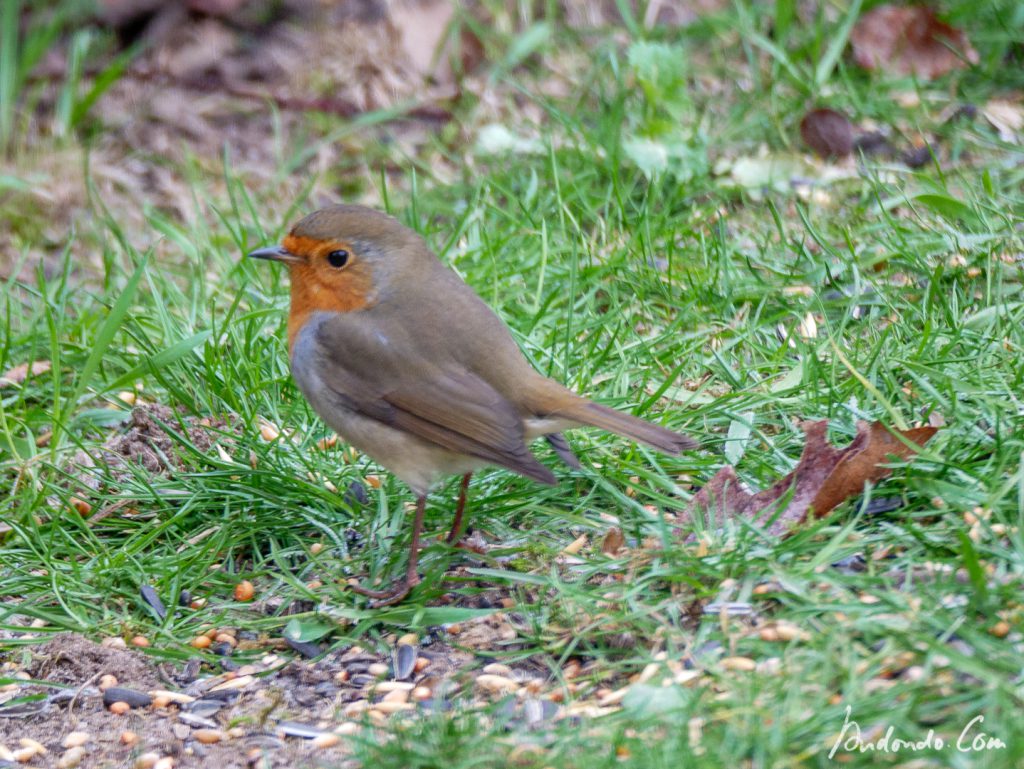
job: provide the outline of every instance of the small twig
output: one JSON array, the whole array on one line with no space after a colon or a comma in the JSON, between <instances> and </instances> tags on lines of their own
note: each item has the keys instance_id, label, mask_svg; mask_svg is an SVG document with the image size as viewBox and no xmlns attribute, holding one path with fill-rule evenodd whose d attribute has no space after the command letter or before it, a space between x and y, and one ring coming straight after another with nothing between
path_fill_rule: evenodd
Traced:
<instances>
[{"instance_id":1,"label":"small twig","mask_svg":"<svg viewBox=\"0 0 1024 769\"><path fill-rule=\"evenodd\" d=\"M91 526L108 517L133 501L127 498L124 498L107 506L96 513L87 518L87 523Z\"/></svg>"},{"instance_id":2,"label":"small twig","mask_svg":"<svg viewBox=\"0 0 1024 769\"><path fill-rule=\"evenodd\" d=\"M73 710L80 695L81 695L85 688L92 684L95 680L101 676L102 671L99 671L84 682L77 690L69 702L67 715L69 720L72 714Z\"/></svg>"},{"instance_id":3,"label":"small twig","mask_svg":"<svg viewBox=\"0 0 1024 769\"><path fill-rule=\"evenodd\" d=\"M157 675L162 682L170 688L175 689L179 688L180 684L169 675L165 669L165 663L156 664Z\"/></svg>"},{"instance_id":4,"label":"small twig","mask_svg":"<svg viewBox=\"0 0 1024 769\"><path fill-rule=\"evenodd\" d=\"M218 525L207 528L190 538L175 551L180 554L189 548L194 546L212 534L220 530L220 526Z\"/></svg>"}]
</instances>

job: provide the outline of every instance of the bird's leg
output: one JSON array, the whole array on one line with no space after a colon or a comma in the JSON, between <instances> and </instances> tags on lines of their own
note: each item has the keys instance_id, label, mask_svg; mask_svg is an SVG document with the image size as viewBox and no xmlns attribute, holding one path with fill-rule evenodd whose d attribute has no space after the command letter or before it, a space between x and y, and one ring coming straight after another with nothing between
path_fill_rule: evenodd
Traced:
<instances>
[{"instance_id":1,"label":"bird's leg","mask_svg":"<svg viewBox=\"0 0 1024 769\"><path fill-rule=\"evenodd\" d=\"M423 524L426 500L426 495L421 495L417 499L411 546L406 575L404 579L396 582L388 590L374 590L351 584L350 589L357 594L372 598L371 608L376 608L392 605L400 602L408 595L412 588L420 582L420 578L417 572L417 566L420 536Z\"/></svg>"},{"instance_id":2,"label":"bird's leg","mask_svg":"<svg viewBox=\"0 0 1024 769\"><path fill-rule=\"evenodd\" d=\"M454 520L450 531L446 540L449 545L453 545L457 543L461 536L461 531L464 513L467 501L468 487L473 472L470 472L463 475L461 481L459 495Z\"/></svg>"}]
</instances>

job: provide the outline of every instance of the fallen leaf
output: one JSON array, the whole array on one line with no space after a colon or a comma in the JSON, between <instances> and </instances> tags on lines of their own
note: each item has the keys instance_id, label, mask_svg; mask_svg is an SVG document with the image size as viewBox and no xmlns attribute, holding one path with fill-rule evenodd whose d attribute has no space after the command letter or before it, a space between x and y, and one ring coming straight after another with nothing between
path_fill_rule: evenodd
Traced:
<instances>
[{"instance_id":1,"label":"fallen leaf","mask_svg":"<svg viewBox=\"0 0 1024 769\"><path fill-rule=\"evenodd\" d=\"M621 529L615 527L608 530L601 542L601 551L610 556L615 556L618 551L625 546L625 539Z\"/></svg>"},{"instance_id":2,"label":"fallen leaf","mask_svg":"<svg viewBox=\"0 0 1024 769\"><path fill-rule=\"evenodd\" d=\"M674 135L656 139L639 136L627 136L623 138L622 149L625 154L647 178L651 179L665 173L670 173L676 180L684 182L703 175L706 171L708 165L706 148L699 143L687 140L682 137Z\"/></svg>"},{"instance_id":3,"label":"fallen leaf","mask_svg":"<svg viewBox=\"0 0 1024 769\"><path fill-rule=\"evenodd\" d=\"M15 366L0 376L0 388L7 386L18 385L22 384L29 376L35 377L50 371L52 364L48 361L35 361L30 364L26 363Z\"/></svg>"},{"instance_id":4,"label":"fallen leaf","mask_svg":"<svg viewBox=\"0 0 1024 769\"><path fill-rule=\"evenodd\" d=\"M766 155L757 157L743 156L730 162L721 160L716 165L715 172L721 174L728 174L728 180L740 187L750 190L773 190L781 192L788 191L791 187L793 178L811 178L813 171L811 164L802 157L785 155Z\"/></svg>"},{"instance_id":5,"label":"fallen leaf","mask_svg":"<svg viewBox=\"0 0 1024 769\"><path fill-rule=\"evenodd\" d=\"M1024 132L1024 108L1019 104L1006 101L993 100L987 103L982 109L982 113L986 119L997 131L1000 138L1004 141L1014 143L1019 143Z\"/></svg>"},{"instance_id":6,"label":"fallen leaf","mask_svg":"<svg viewBox=\"0 0 1024 769\"><path fill-rule=\"evenodd\" d=\"M459 75L474 71L484 62L485 54L483 43L468 24L454 24L456 5L448 0L420 0L415 2L390 3L389 24L397 34L397 40L414 73L422 80L428 80L443 86L452 86Z\"/></svg>"},{"instance_id":7,"label":"fallen leaf","mask_svg":"<svg viewBox=\"0 0 1024 769\"><path fill-rule=\"evenodd\" d=\"M174 45L163 45L154 57L161 70L180 80L199 79L204 73L219 71L219 65L233 53L237 44L236 38L230 29L216 19L209 18L190 23L174 41ZM195 115L191 121L181 116L177 116L176 122L198 122ZM176 111L188 113L195 110L181 110L181 102L177 100ZM174 113L173 107L163 118L171 117Z\"/></svg>"},{"instance_id":8,"label":"fallen leaf","mask_svg":"<svg viewBox=\"0 0 1024 769\"><path fill-rule=\"evenodd\" d=\"M815 339L818 335L816 319L812 313L807 313L798 324L797 331L800 337L805 340Z\"/></svg>"},{"instance_id":9,"label":"fallen leaf","mask_svg":"<svg viewBox=\"0 0 1024 769\"><path fill-rule=\"evenodd\" d=\"M627 713L646 718L652 715L678 711L686 706L692 698L688 690L678 686L656 686L644 684L635 684L629 688L622 701L623 707Z\"/></svg>"},{"instance_id":10,"label":"fallen leaf","mask_svg":"<svg viewBox=\"0 0 1024 769\"><path fill-rule=\"evenodd\" d=\"M444 0L428 0L427 2L405 3L396 4L391 10L391 20L400 36L402 49L408 57L415 71L423 78L434 76L437 80L447 82L451 80L451 72L440 49L444 37L454 15L454 5Z\"/></svg>"},{"instance_id":11,"label":"fallen leaf","mask_svg":"<svg viewBox=\"0 0 1024 769\"><path fill-rule=\"evenodd\" d=\"M827 420L803 423L806 442L797 467L769 488L753 494L745 491L733 467L727 464L693 497L686 511L689 516L706 516L710 525L736 516L767 523L769 531L776 535L784 535L794 526L805 521L809 514L819 517L825 515L849 497L862 491L865 483L887 477L892 470L884 465L892 457L907 459L937 432L938 427L930 426L890 432L881 422L858 423L856 436L847 448L839 449L826 442ZM785 508L776 516L777 502L789 495L789 500ZM901 437L914 445L905 445Z\"/></svg>"},{"instance_id":12,"label":"fallen leaf","mask_svg":"<svg viewBox=\"0 0 1024 769\"><path fill-rule=\"evenodd\" d=\"M753 428L755 415L751 410L740 414L730 422L723 448L727 461L734 465L740 461L748 445Z\"/></svg>"},{"instance_id":13,"label":"fallen leaf","mask_svg":"<svg viewBox=\"0 0 1024 769\"><path fill-rule=\"evenodd\" d=\"M852 29L851 37L854 59L859 66L870 70L879 69L898 75L913 74L924 79L935 79L953 70L978 63L979 57L963 32L938 20L933 9L919 6L901 7L882 5L863 15Z\"/></svg>"},{"instance_id":14,"label":"fallen leaf","mask_svg":"<svg viewBox=\"0 0 1024 769\"><path fill-rule=\"evenodd\" d=\"M854 139L853 126L843 113L825 108L818 108L807 113L800 123L800 133L805 143L820 156L826 158L845 157L852 153Z\"/></svg>"}]
</instances>

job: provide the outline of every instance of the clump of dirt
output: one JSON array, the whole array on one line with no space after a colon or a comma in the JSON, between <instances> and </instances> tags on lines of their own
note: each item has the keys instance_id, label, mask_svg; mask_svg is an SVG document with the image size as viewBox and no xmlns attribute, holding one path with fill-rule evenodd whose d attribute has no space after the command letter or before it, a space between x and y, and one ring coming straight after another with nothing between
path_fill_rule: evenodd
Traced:
<instances>
[{"instance_id":1,"label":"clump of dirt","mask_svg":"<svg viewBox=\"0 0 1024 769\"><path fill-rule=\"evenodd\" d=\"M32 651L32 661L26 670L34 679L79 686L98 680L103 675L113 675L118 679L119 685L140 688L154 688L158 683L151 664L144 655L127 649L106 647L95 643L81 636L65 633L56 636L47 643Z\"/></svg>"},{"instance_id":2,"label":"clump of dirt","mask_svg":"<svg viewBox=\"0 0 1024 769\"><path fill-rule=\"evenodd\" d=\"M159 404L148 404L133 408L127 430L107 441L104 448L113 455L112 465L122 464L126 460L140 465L153 474L164 474L173 470L181 469L182 463L176 452L175 442L165 427L177 424L179 417L170 407ZM203 453L212 448L217 438L217 431L226 426L222 420L185 416L180 418L190 443Z\"/></svg>"},{"instance_id":3,"label":"clump of dirt","mask_svg":"<svg viewBox=\"0 0 1024 769\"><path fill-rule=\"evenodd\" d=\"M194 464L196 457L182 447L171 431L179 433L200 453L206 454L218 443L227 449L232 447L231 429L222 418L186 415L181 408L175 410L165 405L148 403L134 407L123 428L108 438L99 449L91 453L81 450L77 451L67 464L67 475L72 492L83 500L89 500L105 486L116 489L137 476L140 468L152 476L169 476ZM122 499L105 513L93 514L93 522L127 504ZM53 505L60 507L59 500L53 499Z\"/></svg>"}]
</instances>

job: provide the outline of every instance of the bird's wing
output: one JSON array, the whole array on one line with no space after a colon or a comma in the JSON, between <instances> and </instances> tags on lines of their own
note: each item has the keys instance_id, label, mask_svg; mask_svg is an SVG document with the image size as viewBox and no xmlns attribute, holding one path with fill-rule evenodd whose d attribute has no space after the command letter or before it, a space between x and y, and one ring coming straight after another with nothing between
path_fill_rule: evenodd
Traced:
<instances>
[{"instance_id":1,"label":"bird's wing","mask_svg":"<svg viewBox=\"0 0 1024 769\"><path fill-rule=\"evenodd\" d=\"M470 455L515 471L540 482L555 483L554 475L531 454L526 445L523 418L515 407L481 377L450 361L442 365L417 354L415 342L404 328L370 321L352 313L333 315L321 323L316 330L315 346L319 378L340 405L395 428L406 431L439 447L458 453Z\"/></svg>"}]
</instances>

